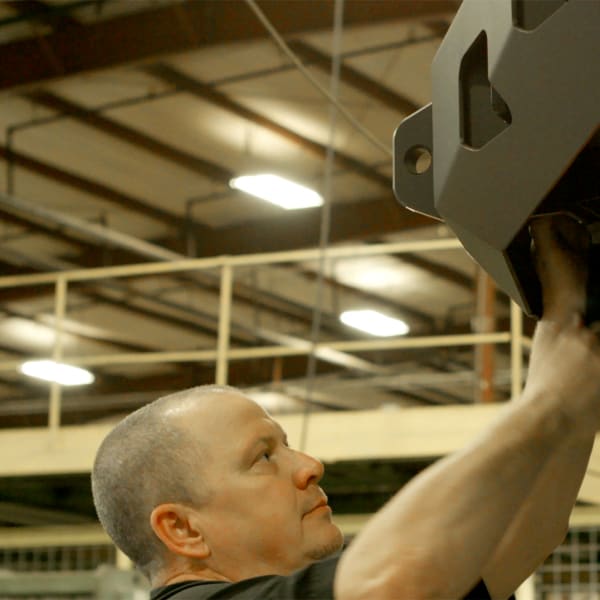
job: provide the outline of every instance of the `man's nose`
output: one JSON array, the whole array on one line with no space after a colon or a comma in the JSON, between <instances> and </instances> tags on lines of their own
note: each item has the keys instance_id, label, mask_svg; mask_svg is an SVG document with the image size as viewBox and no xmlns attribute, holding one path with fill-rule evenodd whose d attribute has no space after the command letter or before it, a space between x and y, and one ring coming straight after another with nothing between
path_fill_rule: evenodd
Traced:
<instances>
[{"instance_id":1,"label":"man's nose","mask_svg":"<svg viewBox=\"0 0 600 600\"><path fill-rule=\"evenodd\" d=\"M311 456L298 451L296 452L297 464L294 473L294 481L296 486L301 489L305 489L310 484L316 484L322 479L324 472L324 467L321 461Z\"/></svg>"}]
</instances>

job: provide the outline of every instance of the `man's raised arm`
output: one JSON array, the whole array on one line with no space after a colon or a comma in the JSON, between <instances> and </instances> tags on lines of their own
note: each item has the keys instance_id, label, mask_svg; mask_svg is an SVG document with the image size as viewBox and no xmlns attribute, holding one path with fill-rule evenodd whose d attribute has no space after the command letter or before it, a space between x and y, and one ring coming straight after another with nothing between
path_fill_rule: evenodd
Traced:
<instances>
[{"instance_id":1,"label":"man's raised arm","mask_svg":"<svg viewBox=\"0 0 600 600\"><path fill-rule=\"evenodd\" d=\"M342 558L336 574L335 589L337 600L351 600L365 598L417 600L421 598L447 600L463 597L482 576L490 577L489 567L510 530L566 439L572 443L586 445L596 429L600 418L600 353L594 335L583 327L575 303L561 309L556 305L563 297L548 290L561 290L572 283L569 269L565 272L559 269L548 281L543 271L545 314L535 333L528 381L519 401L508 404L496 422L465 449L438 462L411 481L374 517L357 537ZM553 234L548 225L538 232L543 265L563 259L562 249L547 237ZM525 549L536 541L530 537L513 541ZM508 592L491 582L493 595L500 597Z\"/></svg>"}]
</instances>

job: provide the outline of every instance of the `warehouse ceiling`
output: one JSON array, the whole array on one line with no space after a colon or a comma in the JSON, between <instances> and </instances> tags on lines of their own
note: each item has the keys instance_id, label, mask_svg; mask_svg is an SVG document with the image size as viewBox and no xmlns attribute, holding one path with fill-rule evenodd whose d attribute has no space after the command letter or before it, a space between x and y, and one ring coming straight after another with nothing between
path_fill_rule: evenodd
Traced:
<instances>
[{"instance_id":1,"label":"warehouse ceiling","mask_svg":"<svg viewBox=\"0 0 600 600\"><path fill-rule=\"evenodd\" d=\"M169 260L284 251L315 247L448 239L452 234L444 225L399 207L392 194L391 138L401 119L429 102L429 66L460 2L453 0L345 1L338 62L332 49L334 3L327 0L259 1L257 5L312 77L329 89L333 64L340 64L337 100L378 143L331 109L331 104L293 63L246 1L115 0L69 1L8 0L0 4L0 190L0 269L3 276ZM373 308L408 322L413 336L471 333L477 324L476 266L460 248L237 267L234 273L230 347L241 349L267 345L371 339L339 322L340 312L352 308ZM467 345L433 349L394 349L321 355L313 362L304 355L254 358L230 362L229 382L247 389L275 410L300 410L308 393L314 409L357 409L393 405L469 403L475 400L474 350ZM65 357L214 349L218 341L219 271L211 271L82 282L70 285L62 339ZM163 393L215 380L215 361L131 362L94 367L94 385L63 390L62 423L85 423L130 411ZM54 343L54 287L46 285L0 290L0 360L8 361L51 356ZM287 211L230 188L233 176L261 172L277 173L322 192L330 209L330 228L321 208ZM0 370L0 427L37 426L47 423L48 387L10 369ZM508 392L506 349L496 350L494 398L503 400ZM490 329L507 330L508 300L501 294L479 317L496 320Z\"/></svg>"}]
</instances>

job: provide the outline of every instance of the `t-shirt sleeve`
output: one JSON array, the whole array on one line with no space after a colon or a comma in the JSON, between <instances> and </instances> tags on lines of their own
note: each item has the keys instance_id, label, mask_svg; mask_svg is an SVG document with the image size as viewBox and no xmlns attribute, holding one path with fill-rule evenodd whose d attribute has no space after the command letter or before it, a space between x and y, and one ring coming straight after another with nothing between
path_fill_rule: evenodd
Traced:
<instances>
[{"instance_id":1,"label":"t-shirt sleeve","mask_svg":"<svg viewBox=\"0 0 600 600\"><path fill-rule=\"evenodd\" d=\"M483 581L480 580L476 586L465 596L463 600L491 600L491 597Z\"/></svg>"},{"instance_id":2,"label":"t-shirt sleeve","mask_svg":"<svg viewBox=\"0 0 600 600\"><path fill-rule=\"evenodd\" d=\"M465 596L463 600L491 600L491 597L487 588L481 579L476 586ZM515 596L512 594L508 600L515 600Z\"/></svg>"}]
</instances>

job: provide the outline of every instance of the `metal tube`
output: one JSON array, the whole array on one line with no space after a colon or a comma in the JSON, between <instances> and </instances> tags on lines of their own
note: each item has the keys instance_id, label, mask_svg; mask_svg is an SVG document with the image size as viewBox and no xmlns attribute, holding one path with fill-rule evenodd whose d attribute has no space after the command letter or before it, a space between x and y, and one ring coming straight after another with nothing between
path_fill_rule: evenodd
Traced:
<instances>
[{"instance_id":1,"label":"metal tube","mask_svg":"<svg viewBox=\"0 0 600 600\"><path fill-rule=\"evenodd\" d=\"M496 333L453 335L431 336L422 336L411 338L400 338L384 340L369 340L351 341L329 342L321 346L324 348L331 348L347 352L356 351L394 349L459 346L464 345L474 345L492 343L506 343L510 341L510 333L506 332L500 332Z\"/></svg>"},{"instance_id":2,"label":"metal tube","mask_svg":"<svg viewBox=\"0 0 600 600\"><path fill-rule=\"evenodd\" d=\"M496 287L494 282L484 269L478 265L476 277L476 315L473 320L475 332L486 333L495 330L495 313ZM476 346L474 364L476 377L475 378L476 383L474 393L474 402L494 402L494 394L495 346L490 344Z\"/></svg>"},{"instance_id":3,"label":"metal tube","mask_svg":"<svg viewBox=\"0 0 600 600\"><path fill-rule=\"evenodd\" d=\"M228 376L228 353L229 347L231 312L233 271L232 266L228 264L224 264L221 271L220 301L219 308L218 341L217 349L216 372L215 380L218 385L226 385Z\"/></svg>"},{"instance_id":4,"label":"metal tube","mask_svg":"<svg viewBox=\"0 0 600 600\"><path fill-rule=\"evenodd\" d=\"M62 337L63 323L66 310L67 280L60 277L56 280L55 299L55 338L52 358L57 363L61 362L63 357ZM60 425L61 397L62 391L61 385L58 382L53 382L50 389L48 423L49 428L54 431L58 429Z\"/></svg>"},{"instance_id":5,"label":"metal tube","mask_svg":"<svg viewBox=\"0 0 600 600\"><path fill-rule=\"evenodd\" d=\"M158 260L174 260L181 259L183 255L132 236L121 233L104 226L95 224L48 209L34 202L27 201L7 194L0 193L0 205L12 213L19 215L24 215L28 218L34 217L45 222L54 223L83 235L88 239L93 239L104 242L109 241L118 246Z\"/></svg>"},{"instance_id":6,"label":"metal tube","mask_svg":"<svg viewBox=\"0 0 600 600\"><path fill-rule=\"evenodd\" d=\"M353 352L376 350L411 349L433 347L447 347L511 342L510 332L497 332L486 334L477 334L426 336L380 340L336 341L318 344L314 350L324 357L330 350ZM218 352L214 350L192 350L190 351L123 353L69 358L64 359L70 364L84 367L123 364L143 364L175 362L217 362ZM239 360L283 356L306 355L312 350L308 340L305 345L284 346L280 345L249 348L229 348L226 353L228 360ZM0 372L14 370L21 362L12 360L0 362Z\"/></svg>"},{"instance_id":7,"label":"metal tube","mask_svg":"<svg viewBox=\"0 0 600 600\"><path fill-rule=\"evenodd\" d=\"M14 141L14 129L11 127L7 127L6 132L6 149L7 153L6 168L6 191L9 195L14 193L14 179L15 167L12 152Z\"/></svg>"},{"instance_id":8,"label":"metal tube","mask_svg":"<svg viewBox=\"0 0 600 600\"><path fill-rule=\"evenodd\" d=\"M234 267L240 266L261 265L317 260L319 256L319 249L307 249L290 251L195 259L185 259L178 255L180 259L172 261L87 269L78 269L49 273L0 277L0 288L15 287L53 283L59 275L70 281L82 281L106 278L112 278L192 271L220 267L227 263ZM358 246L349 246L330 248L325 251L326 258L337 258L397 254L433 250L462 249L459 241L453 238L438 240L426 240Z\"/></svg>"},{"instance_id":9,"label":"metal tube","mask_svg":"<svg viewBox=\"0 0 600 600\"><path fill-rule=\"evenodd\" d=\"M511 301L511 309L510 313L511 319L511 330L510 334L511 348L511 398L516 398L520 395L522 387L523 369L523 336L522 329L523 317L520 307L513 301Z\"/></svg>"}]
</instances>

